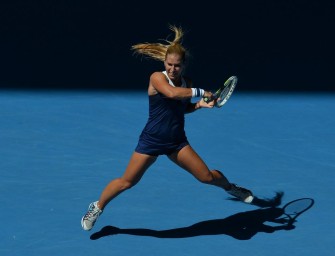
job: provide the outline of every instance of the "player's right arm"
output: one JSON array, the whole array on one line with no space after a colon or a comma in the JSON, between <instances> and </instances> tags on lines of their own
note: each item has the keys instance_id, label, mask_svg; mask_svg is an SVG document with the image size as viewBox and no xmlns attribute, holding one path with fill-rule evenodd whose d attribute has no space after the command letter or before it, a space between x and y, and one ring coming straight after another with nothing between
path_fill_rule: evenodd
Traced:
<instances>
[{"instance_id":1,"label":"player's right arm","mask_svg":"<svg viewBox=\"0 0 335 256\"><path fill-rule=\"evenodd\" d=\"M158 93L158 92L163 94L164 95L169 98L176 99L192 98L192 89L190 88L184 88L171 86L168 82L168 81L165 75L161 72L155 72L150 76L149 87L149 95L153 95Z\"/></svg>"},{"instance_id":2,"label":"player's right arm","mask_svg":"<svg viewBox=\"0 0 335 256\"><path fill-rule=\"evenodd\" d=\"M150 76L149 87L149 95L153 95L158 93L158 92L163 94L164 95L169 98L176 99L181 99L190 98L193 96L192 93L192 88L188 88L176 87L170 85L165 75L161 72L155 72ZM213 93L206 91L205 90L204 95L210 97Z\"/></svg>"}]
</instances>

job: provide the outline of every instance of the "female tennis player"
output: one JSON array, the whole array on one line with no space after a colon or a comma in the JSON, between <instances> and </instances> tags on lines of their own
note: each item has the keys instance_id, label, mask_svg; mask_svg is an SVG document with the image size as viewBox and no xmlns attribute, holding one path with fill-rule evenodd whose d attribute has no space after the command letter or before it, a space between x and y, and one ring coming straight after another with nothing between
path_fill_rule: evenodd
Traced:
<instances>
[{"instance_id":1,"label":"female tennis player","mask_svg":"<svg viewBox=\"0 0 335 256\"><path fill-rule=\"evenodd\" d=\"M229 182L227 178L218 170L210 170L202 159L194 150L191 146L186 136L184 128L184 117L185 113L190 113L203 108L213 108L214 101L207 103L201 97L211 97L212 93L200 88L194 88L190 79L184 76L185 64L188 52L181 43L184 34L182 29L171 25L170 29L175 32L174 41L166 41L166 44L156 43L133 44L132 48L135 52L163 62L165 70L163 71L154 72L150 77L148 88L149 110L149 118L142 132L139 137L138 143L132 155L125 171L121 177L113 180L105 187L100 196L99 200L91 203L86 214L81 218L81 223L84 230L91 230L96 221L101 214L108 203L122 192L132 187L138 183L145 172L156 160L159 155L166 155L172 161L180 167L186 170L202 183L213 185L221 188L242 201L247 203L251 203L253 199L252 192ZM196 103L192 103L191 98L201 98Z\"/></svg>"}]
</instances>

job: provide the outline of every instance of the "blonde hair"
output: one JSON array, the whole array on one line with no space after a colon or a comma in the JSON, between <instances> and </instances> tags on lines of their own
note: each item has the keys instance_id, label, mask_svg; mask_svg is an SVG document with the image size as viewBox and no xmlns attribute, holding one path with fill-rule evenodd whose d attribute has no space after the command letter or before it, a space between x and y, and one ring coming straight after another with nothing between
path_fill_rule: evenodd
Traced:
<instances>
[{"instance_id":1,"label":"blonde hair","mask_svg":"<svg viewBox=\"0 0 335 256\"><path fill-rule=\"evenodd\" d=\"M175 35L173 41L163 40L168 43L167 44L157 43L142 43L136 44L131 47L131 50L133 50L138 54L145 55L155 60L161 61L165 61L167 55L173 53L177 54L181 56L183 61L185 62L187 53L187 51L182 45L182 40L184 33L184 32L181 27L178 27L171 25L169 27L170 30L174 31Z\"/></svg>"}]
</instances>

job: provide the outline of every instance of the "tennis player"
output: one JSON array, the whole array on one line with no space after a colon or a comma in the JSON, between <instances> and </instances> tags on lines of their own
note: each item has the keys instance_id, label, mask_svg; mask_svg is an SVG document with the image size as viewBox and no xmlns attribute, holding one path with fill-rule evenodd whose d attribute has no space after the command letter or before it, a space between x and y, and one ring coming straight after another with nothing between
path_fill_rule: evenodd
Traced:
<instances>
[{"instance_id":1,"label":"tennis player","mask_svg":"<svg viewBox=\"0 0 335 256\"><path fill-rule=\"evenodd\" d=\"M149 115L148 120L142 132L139 137L138 143L132 155L125 171L121 177L113 180L105 187L100 196L99 200L91 203L86 214L81 218L81 224L84 230L91 230L96 221L101 214L108 203L113 199L124 191L132 187L138 183L145 172L156 160L161 155L166 155L172 161L180 167L187 171L202 183L213 185L221 188L242 201L247 203L251 203L253 199L253 192L229 182L227 178L218 170L210 170L202 159L194 150L191 146L186 136L184 128L184 117L185 113L191 113L203 108L213 108L214 102L205 103L202 97L211 97L212 93L200 88L194 88L190 79L184 76L185 66L188 52L181 43L184 33L182 29L175 26L170 26L170 29L175 32L174 41L166 41L166 44L156 43L133 44L132 49L138 54L144 55L164 63L164 71L154 72L150 77L148 88L149 110ZM191 98L201 98L196 103L192 103Z\"/></svg>"}]
</instances>

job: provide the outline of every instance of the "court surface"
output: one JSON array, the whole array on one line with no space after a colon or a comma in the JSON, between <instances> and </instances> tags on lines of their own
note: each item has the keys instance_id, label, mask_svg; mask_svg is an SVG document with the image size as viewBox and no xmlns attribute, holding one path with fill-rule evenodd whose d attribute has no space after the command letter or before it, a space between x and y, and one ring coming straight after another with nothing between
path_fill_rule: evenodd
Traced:
<instances>
[{"instance_id":1,"label":"court surface","mask_svg":"<svg viewBox=\"0 0 335 256\"><path fill-rule=\"evenodd\" d=\"M307 197L315 200L314 206L299 217L294 230L280 230L280 224L269 221L268 217L270 209L264 205L250 205L230 200L228 194L218 188L201 184L162 155L148 171L139 184L110 203L91 232L81 230L80 220L90 202L97 200L103 187L112 179L121 175L136 144L139 135L147 119L148 106L146 93L130 92L54 92L0 91L0 196L1 210L0 255L16 256L125 255L202 255L206 256L229 255L269 255L273 256L292 255L326 256L335 255L334 187L335 176L335 94L276 93L244 93L236 91L228 103L222 109L202 110L186 116L186 130L190 143L211 168L221 169L231 181L251 189L261 202L267 202L283 191L282 203L279 207L292 200ZM279 227L276 231L268 227Z\"/></svg>"}]
</instances>

